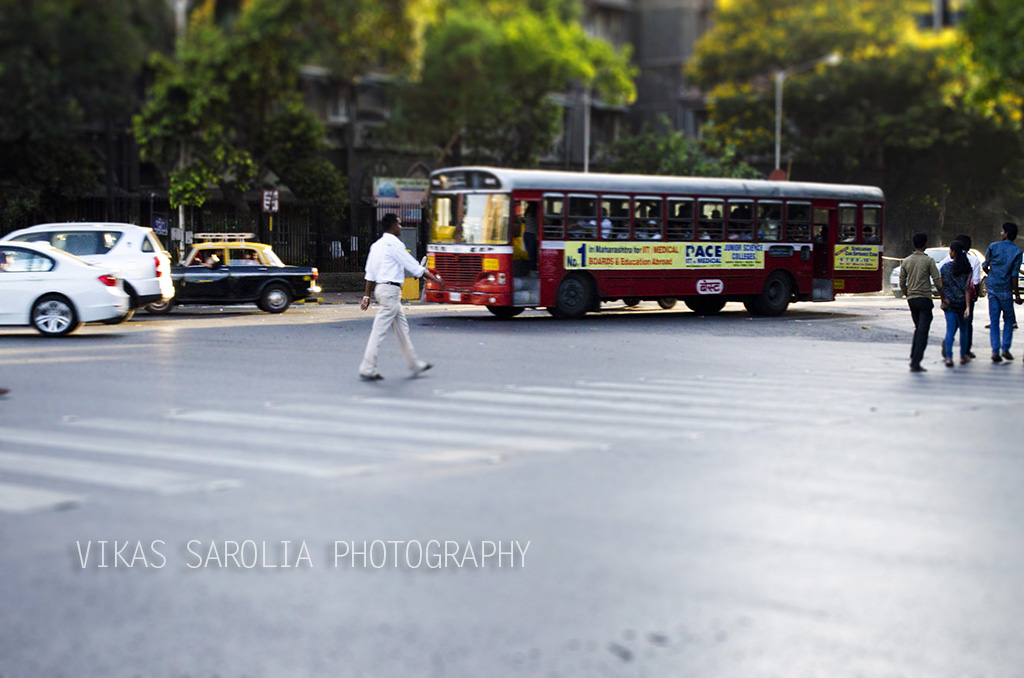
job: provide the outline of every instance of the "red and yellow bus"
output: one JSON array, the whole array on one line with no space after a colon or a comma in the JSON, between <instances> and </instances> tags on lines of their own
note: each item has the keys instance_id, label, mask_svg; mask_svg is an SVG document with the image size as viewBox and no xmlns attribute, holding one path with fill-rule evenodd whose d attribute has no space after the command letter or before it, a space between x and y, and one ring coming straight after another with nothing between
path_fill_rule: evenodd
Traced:
<instances>
[{"instance_id":1,"label":"red and yellow bus","mask_svg":"<svg viewBox=\"0 0 1024 678\"><path fill-rule=\"evenodd\" d=\"M470 167L439 170L431 174L431 213L428 267L444 279L444 288L428 283L425 295L428 302L484 305L497 317L513 317L528 308L544 307L559 318L577 318L598 309L601 302L622 300L628 305L651 299L670 309L679 299L699 314L717 314L728 301L741 301L751 313L772 316L783 313L792 301L830 301L839 293L879 292L882 284L881 260L884 196L877 187L777 181L599 174Z\"/></svg>"}]
</instances>

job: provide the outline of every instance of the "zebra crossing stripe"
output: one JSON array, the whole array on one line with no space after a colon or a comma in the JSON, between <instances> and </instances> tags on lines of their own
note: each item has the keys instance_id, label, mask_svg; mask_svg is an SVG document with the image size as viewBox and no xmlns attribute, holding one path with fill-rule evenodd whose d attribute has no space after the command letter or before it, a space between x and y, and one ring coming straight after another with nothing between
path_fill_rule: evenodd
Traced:
<instances>
[{"instance_id":1,"label":"zebra crossing stripe","mask_svg":"<svg viewBox=\"0 0 1024 678\"><path fill-rule=\"evenodd\" d=\"M210 480L187 474L157 469L151 469L92 461L4 452L0 452L0 468L6 472L46 477L60 480L132 490L151 491L160 494L174 494L215 490L237 485L237 481Z\"/></svg>"},{"instance_id":2,"label":"zebra crossing stripe","mask_svg":"<svg viewBox=\"0 0 1024 678\"><path fill-rule=\"evenodd\" d=\"M81 500L82 496L50 490L6 483L0 483L0 513L25 513L47 509L56 509L69 508L78 504Z\"/></svg>"}]
</instances>

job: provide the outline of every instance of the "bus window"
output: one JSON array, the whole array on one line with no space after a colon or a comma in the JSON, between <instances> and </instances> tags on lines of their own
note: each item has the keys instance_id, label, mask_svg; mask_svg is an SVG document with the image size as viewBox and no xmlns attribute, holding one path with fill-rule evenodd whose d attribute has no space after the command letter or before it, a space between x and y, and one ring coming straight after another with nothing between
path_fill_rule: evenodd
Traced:
<instances>
[{"instance_id":1,"label":"bus window","mask_svg":"<svg viewBox=\"0 0 1024 678\"><path fill-rule=\"evenodd\" d=\"M691 240L694 236L694 217L692 200L685 200L669 199L668 203L667 240Z\"/></svg>"},{"instance_id":2,"label":"bus window","mask_svg":"<svg viewBox=\"0 0 1024 678\"><path fill-rule=\"evenodd\" d=\"M595 239L597 231L597 201L596 196L578 196L570 195L569 200L568 227L568 237L572 239Z\"/></svg>"},{"instance_id":3,"label":"bus window","mask_svg":"<svg viewBox=\"0 0 1024 678\"><path fill-rule=\"evenodd\" d=\"M850 243L857 241L857 208L855 205L841 204L839 207L839 235L838 242Z\"/></svg>"},{"instance_id":4,"label":"bus window","mask_svg":"<svg viewBox=\"0 0 1024 678\"><path fill-rule=\"evenodd\" d=\"M881 206L863 206L863 239L865 243L878 243L880 239L881 213Z\"/></svg>"},{"instance_id":5,"label":"bus window","mask_svg":"<svg viewBox=\"0 0 1024 678\"><path fill-rule=\"evenodd\" d=\"M564 196L560 195L544 195L543 235L544 240L560 240L564 239L564 211L565 203Z\"/></svg>"},{"instance_id":6,"label":"bus window","mask_svg":"<svg viewBox=\"0 0 1024 678\"><path fill-rule=\"evenodd\" d=\"M601 238L607 240L625 240L630 238L630 198L625 196L603 196L601 202Z\"/></svg>"},{"instance_id":7,"label":"bus window","mask_svg":"<svg viewBox=\"0 0 1024 678\"><path fill-rule=\"evenodd\" d=\"M811 222L811 205L808 203L787 203L786 234L788 240L799 242L805 242L811 240L810 220Z\"/></svg>"},{"instance_id":8,"label":"bus window","mask_svg":"<svg viewBox=\"0 0 1024 678\"><path fill-rule=\"evenodd\" d=\"M765 241L777 241L781 240L782 234L782 202L759 201L758 206L757 214L758 239Z\"/></svg>"},{"instance_id":9,"label":"bus window","mask_svg":"<svg viewBox=\"0 0 1024 678\"><path fill-rule=\"evenodd\" d=\"M720 200L699 200L699 223L698 240L714 240L721 241L724 237L724 202Z\"/></svg>"},{"instance_id":10,"label":"bus window","mask_svg":"<svg viewBox=\"0 0 1024 678\"><path fill-rule=\"evenodd\" d=\"M753 240L753 205L752 201L729 201L728 240Z\"/></svg>"},{"instance_id":11,"label":"bus window","mask_svg":"<svg viewBox=\"0 0 1024 678\"><path fill-rule=\"evenodd\" d=\"M431 228L431 242L444 243L455 243L454 206L454 200L450 197L435 197L433 204Z\"/></svg>"},{"instance_id":12,"label":"bus window","mask_svg":"<svg viewBox=\"0 0 1024 678\"><path fill-rule=\"evenodd\" d=\"M663 236L662 231L662 200L658 198L636 198L634 213L635 223L635 238L646 240L661 240Z\"/></svg>"}]
</instances>

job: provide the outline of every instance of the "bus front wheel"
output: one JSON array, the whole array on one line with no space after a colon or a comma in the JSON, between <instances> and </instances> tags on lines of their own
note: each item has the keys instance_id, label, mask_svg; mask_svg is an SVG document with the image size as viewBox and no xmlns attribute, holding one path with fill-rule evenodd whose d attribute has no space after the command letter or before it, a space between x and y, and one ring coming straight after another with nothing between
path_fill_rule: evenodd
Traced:
<instances>
[{"instance_id":1,"label":"bus front wheel","mask_svg":"<svg viewBox=\"0 0 1024 678\"><path fill-rule=\"evenodd\" d=\"M713 315L719 312L724 308L725 300L719 297L709 296L707 297L692 297L684 299L684 303L693 311L702 315Z\"/></svg>"},{"instance_id":2,"label":"bus front wheel","mask_svg":"<svg viewBox=\"0 0 1024 678\"><path fill-rule=\"evenodd\" d=\"M493 306L488 305L487 308L489 312L499 319L510 319L521 314L525 309L521 307L515 307Z\"/></svg>"},{"instance_id":3,"label":"bus front wheel","mask_svg":"<svg viewBox=\"0 0 1024 678\"><path fill-rule=\"evenodd\" d=\"M752 303L754 309L759 315L768 316L778 316L785 312L790 302L792 295L792 285L789 276L780 270L770 274L766 280L763 293L753 298Z\"/></svg>"},{"instance_id":4,"label":"bus front wheel","mask_svg":"<svg viewBox=\"0 0 1024 678\"><path fill-rule=\"evenodd\" d=\"M577 319L582 317L594 307L596 298L592 285L589 279L579 274L570 274L561 281L556 292L555 305L550 311L556 317L563 319Z\"/></svg>"}]
</instances>

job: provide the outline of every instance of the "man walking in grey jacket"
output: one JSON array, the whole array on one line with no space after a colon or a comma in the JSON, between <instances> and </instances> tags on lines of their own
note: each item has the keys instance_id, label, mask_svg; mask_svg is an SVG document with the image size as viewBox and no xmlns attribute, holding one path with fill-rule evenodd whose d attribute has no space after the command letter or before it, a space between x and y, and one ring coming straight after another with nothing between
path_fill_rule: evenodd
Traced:
<instances>
[{"instance_id":1,"label":"man walking in grey jacket","mask_svg":"<svg viewBox=\"0 0 1024 678\"><path fill-rule=\"evenodd\" d=\"M900 270L900 287L908 302L915 328L911 354L910 372L922 372L927 371L921 364L927 344L934 307L931 290L933 283L941 297L943 292L941 277L935 261L923 251L927 245L927 233L916 233L913 238L915 252L901 261Z\"/></svg>"}]
</instances>

